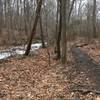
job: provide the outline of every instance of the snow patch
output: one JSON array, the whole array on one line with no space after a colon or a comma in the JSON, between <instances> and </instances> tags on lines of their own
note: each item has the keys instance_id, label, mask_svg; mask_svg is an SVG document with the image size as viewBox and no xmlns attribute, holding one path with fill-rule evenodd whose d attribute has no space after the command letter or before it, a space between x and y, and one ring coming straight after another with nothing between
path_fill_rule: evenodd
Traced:
<instances>
[{"instance_id":1,"label":"snow patch","mask_svg":"<svg viewBox=\"0 0 100 100\"><path fill-rule=\"evenodd\" d=\"M17 46L9 49L3 50L1 50L0 55L0 59L5 59L13 55L19 54L17 55L23 55L25 52L27 45L24 46ZM41 47L42 47L42 43L34 43L36 44L32 44L31 47L31 51L33 51L33 52Z\"/></svg>"},{"instance_id":2,"label":"snow patch","mask_svg":"<svg viewBox=\"0 0 100 100\"><path fill-rule=\"evenodd\" d=\"M6 52L4 53L0 53L0 60L3 59L10 57L11 55L11 54Z\"/></svg>"}]
</instances>

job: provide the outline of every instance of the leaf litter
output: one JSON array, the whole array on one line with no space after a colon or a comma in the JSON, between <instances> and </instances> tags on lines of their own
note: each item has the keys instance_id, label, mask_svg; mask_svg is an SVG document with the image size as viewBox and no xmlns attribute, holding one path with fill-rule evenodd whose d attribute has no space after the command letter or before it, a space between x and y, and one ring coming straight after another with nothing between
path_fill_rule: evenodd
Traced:
<instances>
[{"instance_id":1,"label":"leaf litter","mask_svg":"<svg viewBox=\"0 0 100 100\"><path fill-rule=\"evenodd\" d=\"M82 72L79 74L74 70L73 65L73 61L69 60L69 61L65 67L62 66L59 61L53 60L51 57L51 66L49 66L48 61L48 55L46 52L48 51L45 49L40 49L39 51L38 49L38 54L36 55L23 58L24 59L10 58L9 60L2 63L0 63L0 100L78 100L76 99L79 95L80 100L82 99L85 100L93 100L89 98L99 98L97 95L97 97L93 94L94 95L89 94L85 95L85 96L80 93L76 92L72 92L70 87L74 85L75 84L91 84L90 80L88 79L84 73L85 72ZM100 100L98 99L93 99L96 100ZM70 57L69 58L70 60Z\"/></svg>"}]
</instances>

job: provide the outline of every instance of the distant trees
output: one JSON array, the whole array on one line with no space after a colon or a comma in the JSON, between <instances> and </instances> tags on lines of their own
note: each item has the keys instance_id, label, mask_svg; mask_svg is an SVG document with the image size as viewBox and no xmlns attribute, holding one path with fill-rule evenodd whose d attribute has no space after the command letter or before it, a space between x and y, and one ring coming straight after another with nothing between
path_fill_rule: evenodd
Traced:
<instances>
[{"instance_id":1,"label":"distant trees","mask_svg":"<svg viewBox=\"0 0 100 100\"><path fill-rule=\"evenodd\" d=\"M7 43L15 41L16 43L20 41L25 41L26 42L28 36L32 29L35 18L35 13L37 0L0 0L0 30L2 30L2 34L7 33L6 36L7 39L8 37ZM98 0L76 0L76 3L75 0L67 0L66 9L67 10L68 10L68 6L69 6L71 10L71 5L75 3L72 8L74 8L72 12L72 14L70 18L69 28L69 32L67 34L72 37L75 35L89 37L93 38L94 37L98 37L99 30L100 29L96 28L97 22L99 26L99 16L100 16L99 12L100 10L99 5L100 1ZM44 27L44 31L43 33L45 37L46 35L46 16L48 17L47 20L47 21L48 27L47 25L48 33L49 37L51 41L54 40L54 36L59 36L56 34L60 33L60 28L59 30L60 24L59 25L60 21L60 0L44 0L44 5L41 7L43 8L42 15L42 23ZM36 28L38 28L37 33L41 32L40 31L39 26ZM55 25L58 27L57 31L55 32ZM56 10L58 17L56 21ZM60 57L60 52L58 56L59 59ZM98 20L98 22L95 21ZM54 32L56 33L54 35ZM57 6L56 4L57 1ZM85 27L88 26L90 27ZM20 38L19 36L20 33ZM59 9L57 10L55 9ZM67 11L65 12L67 13ZM66 17L68 17L67 15ZM18 39L19 41L17 41ZM19 35L16 35L17 34ZM57 38L56 39L57 41Z\"/></svg>"},{"instance_id":2,"label":"distant trees","mask_svg":"<svg viewBox=\"0 0 100 100\"><path fill-rule=\"evenodd\" d=\"M66 60L67 46L67 42L69 39L70 36L70 40L75 38L76 37L83 37L89 41L93 39L94 38L99 38L99 33L100 29L96 27L98 26L99 28L100 24L100 9L99 4L100 6L100 1L98 0L43 0L43 6L42 4L42 0L0 0L0 40L2 40L3 38L1 37L6 36L4 37L4 41L9 44L11 43L13 44L22 43L26 44L27 37L29 39L28 42L27 48L25 54L26 55L28 55L31 48L31 43L32 45L34 35L36 34L36 38L40 41L42 42L42 46L45 47L45 41L48 42L46 41L50 42L51 46L54 42L55 45L56 59L61 59L64 64ZM25 41L23 42L18 42L20 41ZM40 12L41 10L42 8L42 12ZM31 34L31 35L29 34L30 32ZM37 31L36 29L37 27Z\"/></svg>"}]
</instances>

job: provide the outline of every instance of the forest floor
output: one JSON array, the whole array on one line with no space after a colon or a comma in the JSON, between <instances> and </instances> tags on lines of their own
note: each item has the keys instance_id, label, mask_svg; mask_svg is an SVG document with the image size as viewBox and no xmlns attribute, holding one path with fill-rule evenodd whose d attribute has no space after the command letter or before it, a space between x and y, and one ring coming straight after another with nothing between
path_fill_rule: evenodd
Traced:
<instances>
[{"instance_id":1,"label":"forest floor","mask_svg":"<svg viewBox=\"0 0 100 100\"><path fill-rule=\"evenodd\" d=\"M81 84L85 86L90 85L91 87L93 83L92 83L91 79L87 76L85 72L81 72L77 74L77 72L75 68L73 56L72 58L71 52L68 53L68 61L66 65L67 66L62 66L59 61L53 60L52 57L52 53L51 56L50 67L49 64L49 59L48 54L46 49L40 49L36 55L32 56L31 54L29 57L21 58L10 58L4 61L0 62L0 100L100 100L100 95L99 93L95 93L92 91L82 91L74 90L77 88L81 86ZM99 43L93 42L95 43L90 44L80 48L81 50L85 52L96 61L99 63L100 63L100 48Z\"/></svg>"}]
</instances>

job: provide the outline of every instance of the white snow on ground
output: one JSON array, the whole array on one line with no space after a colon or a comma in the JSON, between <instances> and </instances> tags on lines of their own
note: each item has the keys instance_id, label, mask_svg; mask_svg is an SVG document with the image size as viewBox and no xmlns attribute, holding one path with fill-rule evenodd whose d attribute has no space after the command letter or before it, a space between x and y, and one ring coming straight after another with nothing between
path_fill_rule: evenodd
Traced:
<instances>
[{"instance_id":1,"label":"white snow on ground","mask_svg":"<svg viewBox=\"0 0 100 100\"><path fill-rule=\"evenodd\" d=\"M5 50L2 50L0 54L0 59L4 59L10 57L12 55L17 55L15 54L22 55L25 53L25 50L27 46L23 47L25 46L17 46L15 47L14 47L8 50L9 49ZM34 43L36 44L32 44L31 47L31 51L34 51L40 48L41 46L42 48L42 43Z\"/></svg>"},{"instance_id":2,"label":"white snow on ground","mask_svg":"<svg viewBox=\"0 0 100 100\"><path fill-rule=\"evenodd\" d=\"M14 52L19 55L23 55L25 52L25 50L22 50L18 49Z\"/></svg>"},{"instance_id":3,"label":"white snow on ground","mask_svg":"<svg viewBox=\"0 0 100 100\"><path fill-rule=\"evenodd\" d=\"M0 59L4 59L10 57L11 55L12 54L8 53L4 52L6 53L0 53Z\"/></svg>"},{"instance_id":4,"label":"white snow on ground","mask_svg":"<svg viewBox=\"0 0 100 100\"><path fill-rule=\"evenodd\" d=\"M36 44L32 44L31 47L32 50L39 49L41 46L42 48L42 43L34 43Z\"/></svg>"}]
</instances>

